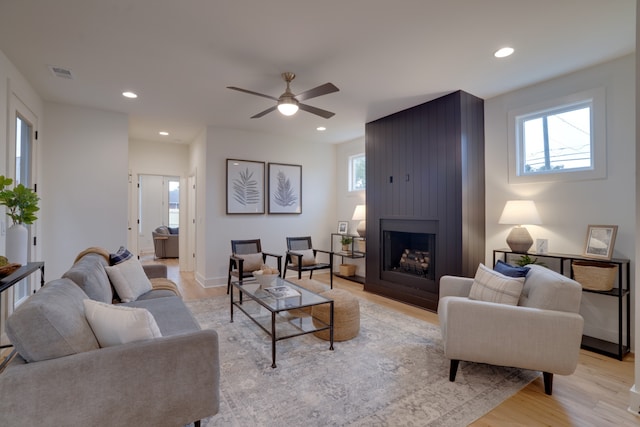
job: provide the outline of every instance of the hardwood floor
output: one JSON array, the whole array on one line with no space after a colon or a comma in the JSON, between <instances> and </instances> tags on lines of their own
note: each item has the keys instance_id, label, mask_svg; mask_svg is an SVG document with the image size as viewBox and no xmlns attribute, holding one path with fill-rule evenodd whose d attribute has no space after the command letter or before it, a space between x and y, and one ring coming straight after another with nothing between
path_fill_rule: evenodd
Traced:
<instances>
[{"instance_id":1,"label":"hardwood floor","mask_svg":"<svg viewBox=\"0 0 640 427\"><path fill-rule=\"evenodd\" d=\"M553 396L545 395L541 376L515 395L471 425L475 427L502 426L551 426L555 427L570 426L640 426L640 418L627 411L629 400L629 391L634 381L634 355L630 354L621 361L581 349L579 364L575 373L569 376L554 375ZM421 320L434 324L438 324L437 314L393 300L363 291L363 285L346 280L334 277L334 287L347 290L365 299ZM203 289L195 280L192 273L179 273L177 260L157 260L142 258L142 262L161 262L167 264L169 277L177 283L185 300L190 300L226 294L226 287ZM329 284L329 274L315 274L314 279Z\"/></svg>"}]
</instances>

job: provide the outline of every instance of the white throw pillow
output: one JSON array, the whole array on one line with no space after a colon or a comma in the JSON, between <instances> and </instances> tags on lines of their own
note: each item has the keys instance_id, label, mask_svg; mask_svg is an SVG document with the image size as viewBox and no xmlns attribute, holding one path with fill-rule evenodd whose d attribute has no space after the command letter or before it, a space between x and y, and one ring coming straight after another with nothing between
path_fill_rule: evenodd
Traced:
<instances>
[{"instance_id":1,"label":"white throw pillow","mask_svg":"<svg viewBox=\"0 0 640 427\"><path fill-rule=\"evenodd\" d=\"M523 288L525 277L514 278L506 276L487 267L481 263L478 268L469 295L469 299L506 304L516 306Z\"/></svg>"},{"instance_id":2,"label":"white throw pillow","mask_svg":"<svg viewBox=\"0 0 640 427\"><path fill-rule=\"evenodd\" d=\"M302 254L302 266L308 266L316 264L316 262L313 249L309 249L305 250L294 250L290 252ZM293 265L298 265L298 257L294 255L291 256Z\"/></svg>"},{"instance_id":3,"label":"white throw pillow","mask_svg":"<svg viewBox=\"0 0 640 427\"><path fill-rule=\"evenodd\" d=\"M113 266L104 267L110 280L120 297L121 301L126 302L135 301L139 296L152 290L152 285L143 268L138 259L134 257L123 262Z\"/></svg>"},{"instance_id":4,"label":"white throw pillow","mask_svg":"<svg viewBox=\"0 0 640 427\"><path fill-rule=\"evenodd\" d=\"M108 304L88 299L83 300L86 318L101 347L108 347L138 341L160 337L162 336L154 317L149 311L143 308L128 307Z\"/></svg>"},{"instance_id":5,"label":"white throw pillow","mask_svg":"<svg viewBox=\"0 0 640 427\"><path fill-rule=\"evenodd\" d=\"M263 263L263 253L256 253L254 254L242 254L244 255L237 254L236 256L243 259L243 272L252 272L260 269Z\"/></svg>"}]
</instances>

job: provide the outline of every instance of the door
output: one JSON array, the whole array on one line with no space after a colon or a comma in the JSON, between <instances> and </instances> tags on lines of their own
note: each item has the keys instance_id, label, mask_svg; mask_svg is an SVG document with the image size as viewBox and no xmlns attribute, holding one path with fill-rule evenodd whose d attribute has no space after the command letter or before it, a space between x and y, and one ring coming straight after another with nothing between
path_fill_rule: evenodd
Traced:
<instances>
[{"instance_id":1,"label":"door","mask_svg":"<svg viewBox=\"0 0 640 427\"><path fill-rule=\"evenodd\" d=\"M12 143L8 145L10 152L8 158L12 160L9 165L8 175L14 179L14 185L21 184L29 188L35 189L35 146L37 123L37 117L14 93L11 98L11 106L12 116L9 128ZM35 292L39 283L32 278L27 278L12 288L12 299L13 305L10 310L16 307L32 293ZM35 240L37 223L27 226L29 246L28 261L34 260L35 254Z\"/></svg>"}]
</instances>

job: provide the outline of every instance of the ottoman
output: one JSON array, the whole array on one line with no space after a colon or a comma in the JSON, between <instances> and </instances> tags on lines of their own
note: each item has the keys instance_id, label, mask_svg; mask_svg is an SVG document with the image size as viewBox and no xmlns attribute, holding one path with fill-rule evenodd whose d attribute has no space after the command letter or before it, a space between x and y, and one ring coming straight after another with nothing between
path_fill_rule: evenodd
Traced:
<instances>
[{"instance_id":1,"label":"ottoman","mask_svg":"<svg viewBox=\"0 0 640 427\"><path fill-rule=\"evenodd\" d=\"M360 324L359 302L357 298L347 291L339 289L332 289L322 292L320 295L334 300L334 341L344 341L349 340L357 336L359 332ZM330 320L330 304L323 304L312 307L312 313L314 324L319 327L321 325L316 319L328 324ZM324 340L330 340L330 330L324 330L313 333L318 337Z\"/></svg>"}]
</instances>

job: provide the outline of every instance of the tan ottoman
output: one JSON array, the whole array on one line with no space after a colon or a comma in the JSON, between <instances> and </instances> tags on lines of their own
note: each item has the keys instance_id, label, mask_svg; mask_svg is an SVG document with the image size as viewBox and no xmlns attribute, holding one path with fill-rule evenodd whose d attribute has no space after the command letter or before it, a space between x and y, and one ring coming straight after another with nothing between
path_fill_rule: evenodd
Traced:
<instances>
[{"instance_id":1,"label":"tan ottoman","mask_svg":"<svg viewBox=\"0 0 640 427\"><path fill-rule=\"evenodd\" d=\"M300 279L287 280L308 290L317 294L321 294L321 293L330 289L329 285L326 285L320 282L307 278ZM301 309L291 310L289 312L292 316L299 317L308 316L312 314L312 307L306 307Z\"/></svg>"},{"instance_id":2,"label":"tan ottoman","mask_svg":"<svg viewBox=\"0 0 640 427\"><path fill-rule=\"evenodd\" d=\"M358 335L360 326L360 321L359 304L358 299L347 291L339 289L332 289L321 293L321 295L334 300L334 341L344 341L352 339ZM323 304L312 307L312 313L314 325L318 326L322 325L316 319L328 324L330 320L330 304ZM324 330L313 333L318 337L325 340L330 340L330 330Z\"/></svg>"}]
</instances>

